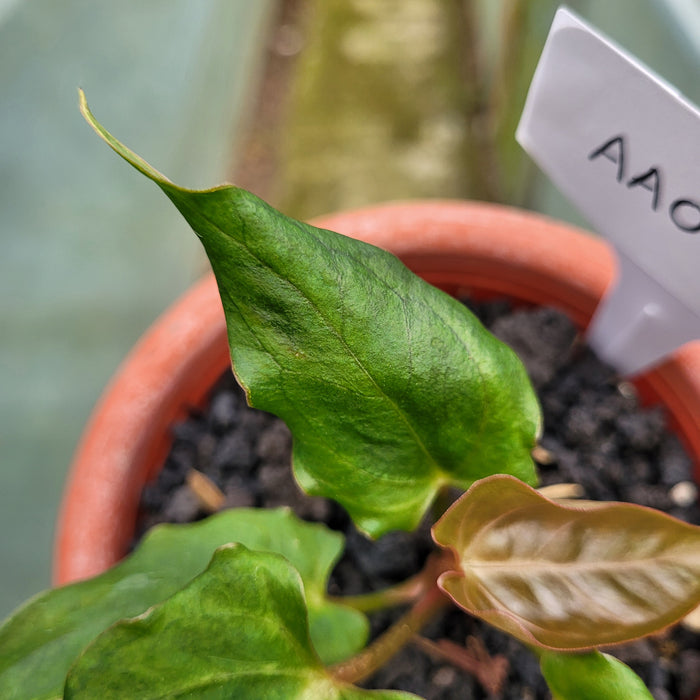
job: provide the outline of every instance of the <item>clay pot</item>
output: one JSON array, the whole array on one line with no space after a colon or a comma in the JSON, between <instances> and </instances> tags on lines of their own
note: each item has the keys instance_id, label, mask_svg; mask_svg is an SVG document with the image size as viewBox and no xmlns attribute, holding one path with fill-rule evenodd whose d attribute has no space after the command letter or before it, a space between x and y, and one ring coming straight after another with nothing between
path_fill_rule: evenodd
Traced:
<instances>
[{"instance_id":1,"label":"clay pot","mask_svg":"<svg viewBox=\"0 0 700 700\"><path fill-rule=\"evenodd\" d=\"M200 404L229 363L223 314L213 276L199 283L158 320L129 355L106 390L85 431L73 463L59 518L54 561L54 584L61 584L96 575L118 561L126 552L134 532L139 498L144 484L159 471L171 443L169 425L185 416L189 408ZM313 223L373 243L398 255L412 270L431 283L454 295L469 292L478 297L506 296L520 302L558 307L583 329L614 276L614 259L605 242L564 224L534 214L495 205L439 201L388 204L324 217ZM660 367L641 376L636 382L646 401L663 403L696 464L696 480L700 478L700 341L686 345Z\"/></svg>"}]
</instances>

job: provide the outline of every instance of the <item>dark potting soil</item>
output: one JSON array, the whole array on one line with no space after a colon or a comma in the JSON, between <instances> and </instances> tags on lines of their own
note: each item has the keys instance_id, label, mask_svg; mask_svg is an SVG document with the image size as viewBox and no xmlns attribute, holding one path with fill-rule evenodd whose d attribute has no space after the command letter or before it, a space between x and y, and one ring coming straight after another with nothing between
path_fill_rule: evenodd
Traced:
<instances>
[{"instance_id":1,"label":"dark potting soil","mask_svg":"<svg viewBox=\"0 0 700 700\"><path fill-rule=\"evenodd\" d=\"M539 469L542 485L565 482L581 484L587 499L629 501L664 510L683 520L700 524L700 513L690 460L676 438L667 429L662 408L640 409L632 386L617 381L612 370L604 366L579 342L574 328L562 314L548 309L512 310L507 302L492 302L473 307L484 323L519 354L528 370L543 407L545 432L542 436ZM392 533L372 543L355 530L344 510L332 501L305 496L297 487L290 470L291 435L281 420L248 407L231 373L225 375L212 393L208 409L175 426L173 447L160 476L143 492L141 531L159 522L186 522L205 517L185 480L188 471L195 468L210 477L225 493L227 506L275 507L288 504L303 519L323 522L346 535L346 552L333 572L329 585L331 594L353 594L380 589L404 580L419 570L433 547L427 522L415 533ZM551 697L533 654L517 641L453 608L429 624L422 635L431 640L447 639L471 650L472 657L494 659L507 670L501 689L490 693L469 673L450 664L423 643L410 644L367 683L367 687L408 690L430 700L448 700L453 698L538 700ZM679 625L661 635L609 650L638 672L657 700L694 698L700 691L700 635ZM372 636L376 636L402 612L388 611L371 616Z\"/></svg>"}]
</instances>

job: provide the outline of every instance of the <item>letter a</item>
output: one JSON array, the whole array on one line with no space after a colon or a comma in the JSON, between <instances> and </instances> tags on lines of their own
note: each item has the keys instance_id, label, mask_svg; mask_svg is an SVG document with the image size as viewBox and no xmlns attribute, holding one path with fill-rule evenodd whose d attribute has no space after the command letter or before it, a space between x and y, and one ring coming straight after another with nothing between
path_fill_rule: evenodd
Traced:
<instances>
[{"instance_id":1,"label":"letter a","mask_svg":"<svg viewBox=\"0 0 700 700\"><path fill-rule=\"evenodd\" d=\"M649 191L652 192L652 209L656 211L658 204L660 185L660 177L657 168L653 167L647 171L630 179L627 183L627 187L630 188L640 186ZM652 182L648 182L651 178Z\"/></svg>"},{"instance_id":2,"label":"letter a","mask_svg":"<svg viewBox=\"0 0 700 700\"><path fill-rule=\"evenodd\" d=\"M590 153L587 159L592 160L602 155L603 157L618 165L616 178L618 182L621 182L624 174L624 145L623 136L619 135L610 139L601 146Z\"/></svg>"}]
</instances>

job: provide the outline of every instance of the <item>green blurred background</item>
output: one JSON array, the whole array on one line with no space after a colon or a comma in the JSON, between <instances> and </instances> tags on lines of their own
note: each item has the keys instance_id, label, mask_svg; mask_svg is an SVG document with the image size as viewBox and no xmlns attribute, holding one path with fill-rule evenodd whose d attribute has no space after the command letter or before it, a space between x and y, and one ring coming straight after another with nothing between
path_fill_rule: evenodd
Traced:
<instances>
[{"instance_id":1,"label":"green blurred background","mask_svg":"<svg viewBox=\"0 0 700 700\"><path fill-rule=\"evenodd\" d=\"M77 111L77 87L84 87L96 116L117 136L180 184L203 188L229 179L258 193L289 214L302 218L381 200L417 197L453 197L495 200L543 211L581 224L577 216L536 171L514 142L513 133L530 79L557 3L547 0L139 0L0 0L0 618L26 597L49 585L53 525L71 455L89 412L119 362L150 323L207 268L197 242L169 203L118 159L90 132ZM684 91L691 100L700 102L700 4L695 0L577 0L568 4Z\"/></svg>"}]
</instances>

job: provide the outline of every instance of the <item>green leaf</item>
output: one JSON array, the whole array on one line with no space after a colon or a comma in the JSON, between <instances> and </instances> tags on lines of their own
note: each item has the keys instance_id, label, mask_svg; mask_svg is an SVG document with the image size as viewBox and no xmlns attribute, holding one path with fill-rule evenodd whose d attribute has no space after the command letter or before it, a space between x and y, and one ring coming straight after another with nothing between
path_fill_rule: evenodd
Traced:
<instances>
[{"instance_id":1,"label":"green leaf","mask_svg":"<svg viewBox=\"0 0 700 700\"><path fill-rule=\"evenodd\" d=\"M554 700L653 700L653 697L637 674L624 664L610 655L595 651L583 654L566 654L544 651L540 659L542 672L552 692Z\"/></svg>"},{"instance_id":2,"label":"green leaf","mask_svg":"<svg viewBox=\"0 0 700 700\"><path fill-rule=\"evenodd\" d=\"M241 542L249 548L279 553L287 558L299 571L304 582L310 614L312 637L325 663L334 663L355 653L364 646L368 632L367 618L357 611L328 601L325 596L327 578L343 547L343 537L318 524L304 523L287 510L232 509L191 525L161 525L150 531L135 552L123 562L98 577L43 593L21 608L0 627L0 696L3 700L59 697L68 668L85 646L107 627L122 618L134 616L169 597L205 569L216 547L232 542Z\"/></svg>"},{"instance_id":3,"label":"green leaf","mask_svg":"<svg viewBox=\"0 0 700 700\"><path fill-rule=\"evenodd\" d=\"M458 605L529 644L556 649L584 649L631 640L654 632L679 620L700 602L700 527L689 525L657 511L629 504L609 503L592 506L562 505L549 500L533 489L509 476L494 476L476 483L434 526L434 537L438 543L453 550L460 570L443 574L439 583Z\"/></svg>"},{"instance_id":4,"label":"green leaf","mask_svg":"<svg viewBox=\"0 0 700 700\"><path fill-rule=\"evenodd\" d=\"M463 305L415 276L393 255L365 243L289 219L247 191L231 186L196 192L176 186L108 134L92 117L82 96L82 109L87 120L113 149L163 190L201 238L216 276L226 315L234 370L252 405L282 416L294 435L293 463L297 479L307 492L334 498L347 509L359 527L375 537L393 529L414 529L441 486L452 483L465 488L475 480L493 473L511 473L533 484L536 478L530 454L540 427L540 410L524 369L512 351L488 333Z\"/></svg>"},{"instance_id":5,"label":"green leaf","mask_svg":"<svg viewBox=\"0 0 700 700\"><path fill-rule=\"evenodd\" d=\"M373 697L384 700L408 698L406 694L389 692L374 694L334 681L315 654L309 638L303 587L300 576L287 560L276 554L249 551L242 545L226 545L217 550L207 570L166 601L133 620L119 622L101 635L83 653L69 673L64 698L139 699L173 697L306 700L313 698L356 700Z\"/></svg>"}]
</instances>

